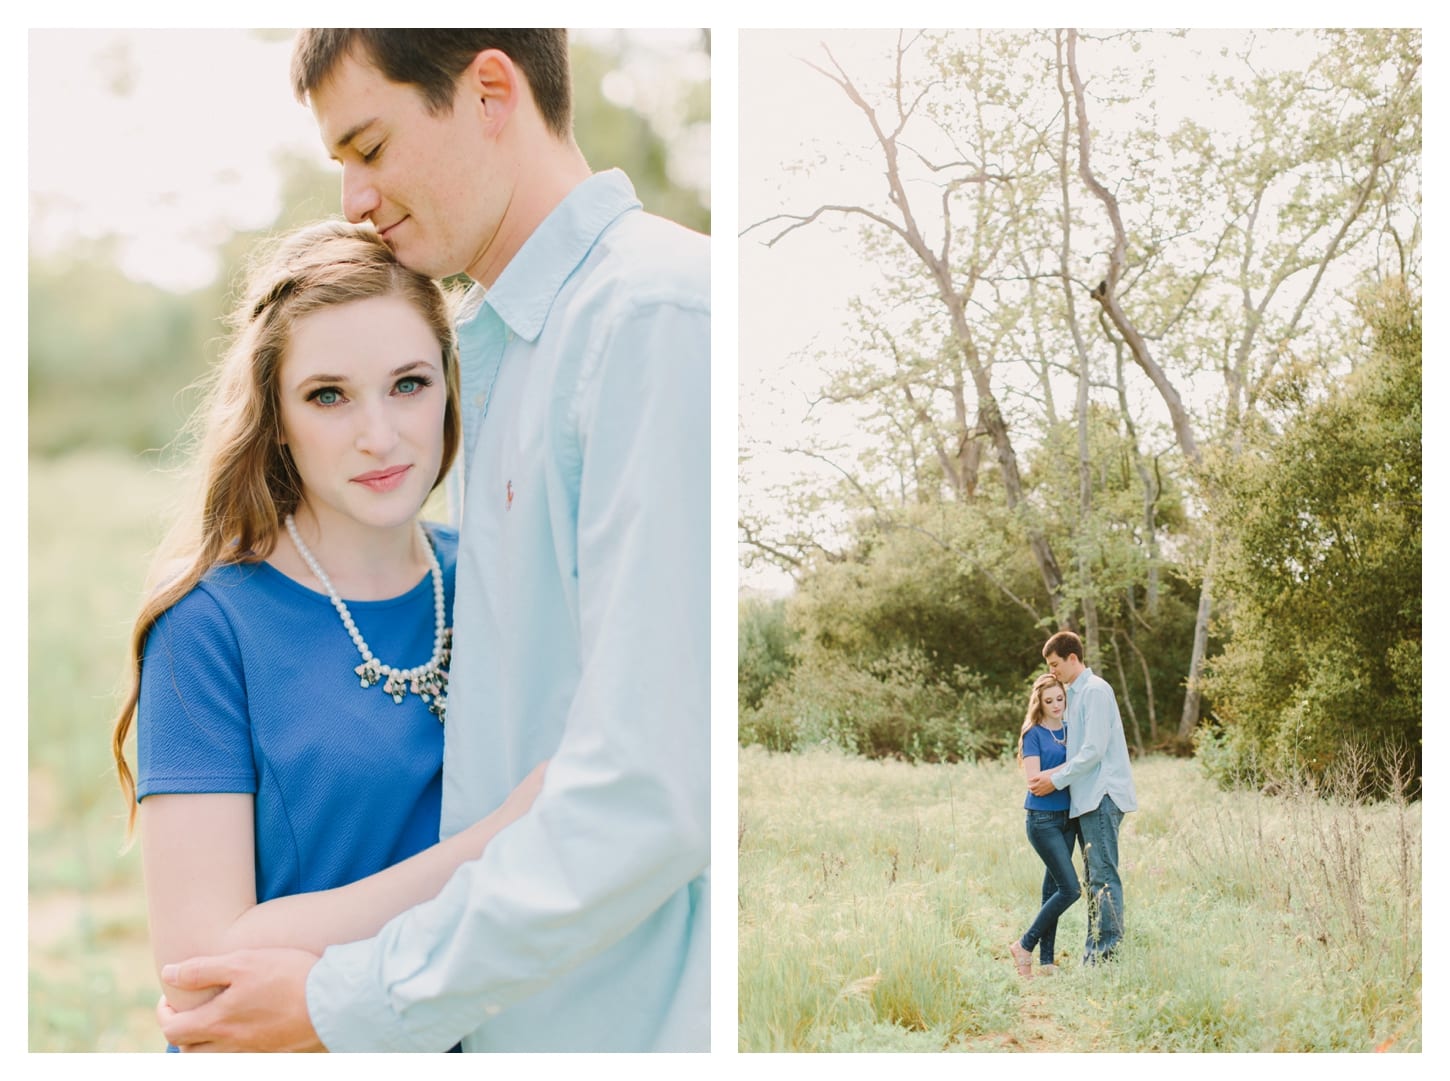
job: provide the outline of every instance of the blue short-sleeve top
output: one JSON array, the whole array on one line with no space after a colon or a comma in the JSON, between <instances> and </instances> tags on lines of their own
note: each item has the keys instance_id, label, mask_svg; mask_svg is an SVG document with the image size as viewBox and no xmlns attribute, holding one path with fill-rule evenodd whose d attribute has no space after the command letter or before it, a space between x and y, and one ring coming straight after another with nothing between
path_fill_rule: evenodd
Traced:
<instances>
[{"instance_id":1,"label":"blue short-sleeve top","mask_svg":"<svg viewBox=\"0 0 1450 1081\"><path fill-rule=\"evenodd\" d=\"M1066 759L1067 726L1065 722L1059 731L1054 732L1039 724L1032 727L1023 735L1022 754L1024 758L1034 756L1039 757L1041 770L1049 770L1064 763ZM1066 787L1046 796L1037 796L1029 792L1024 805L1027 810L1070 810L1070 791Z\"/></svg>"},{"instance_id":2,"label":"blue short-sleeve top","mask_svg":"<svg viewBox=\"0 0 1450 1081\"><path fill-rule=\"evenodd\" d=\"M220 565L156 621L145 646L137 716L138 798L174 793L251 793L254 797L257 901L344 885L398 862L438 841L444 727L418 696L409 694L398 704L378 684L364 689L354 671L360 655L327 596L307 588L266 563ZM395 599L346 602L374 657L399 669L427 663L435 643L433 577L428 573L413 589ZM428 527L443 572L447 624L451 626L457 535L452 529Z\"/></svg>"}]
</instances>

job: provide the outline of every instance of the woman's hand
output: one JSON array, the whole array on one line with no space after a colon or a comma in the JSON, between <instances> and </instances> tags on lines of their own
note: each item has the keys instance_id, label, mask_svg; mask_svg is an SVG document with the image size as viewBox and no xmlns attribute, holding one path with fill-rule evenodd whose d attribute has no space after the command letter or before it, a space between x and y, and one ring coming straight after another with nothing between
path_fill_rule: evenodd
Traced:
<instances>
[{"instance_id":1,"label":"woman's hand","mask_svg":"<svg viewBox=\"0 0 1450 1081\"><path fill-rule=\"evenodd\" d=\"M218 986L195 990L181 988L164 984L161 1002L174 1012L183 1012L198 1007L217 995L223 989Z\"/></svg>"}]
</instances>

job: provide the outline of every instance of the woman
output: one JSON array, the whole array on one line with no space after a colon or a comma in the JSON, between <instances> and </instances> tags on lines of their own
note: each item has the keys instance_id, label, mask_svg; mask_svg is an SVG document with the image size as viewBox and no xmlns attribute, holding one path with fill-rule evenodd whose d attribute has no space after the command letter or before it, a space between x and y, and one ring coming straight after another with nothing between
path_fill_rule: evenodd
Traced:
<instances>
[{"instance_id":1,"label":"woman","mask_svg":"<svg viewBox=\"0 0 1450 1081\"><path fill-rule=\"evenodd\" d=\"M1055 935L1059 917L1079 898L1082 888L1071 856L1078 837L1076 822L1069 816L1069 792L1064 789L1047 796L1026 795L1026 835L1045 865L1041 908L1028 930L1009 946L1019 976L1032 977L1032 948L1039 947L1040 971L1044 974L1056 974L1054 959ZM1066 689L1051 673L1040 676L1033 686L1019 740L1018 759L1028 784L1041 772L1050 770L1066 761L1067 726L1063 720L1066 706Z\"/></svg>"},{"instance_id":2,"label":"woman","mask_svg":"<svg viewBox=\"0 0 1450 1081\"><path fill-rule=\"evenodd\" d=\"M292 234L257 272L236 317L235 340L216 371L199 424L198 494L158 557L156 581L133 629L131 690L114 727L113 750L132 828L139 825L155 964L258 944L312 949L372 936L392 916L435 895L459 864L478 857L492 835L527 809L543 778L541 765L492 816L438 844L442 757L456 532L417 521L421 506L449 469L460 438L457 356L448 302L435 283L402 267L372 231L330 221ZM134 779L123 750L135 720L138 772ZM170 993L173 1007L184 1009L207 997Z\"/></svg>"}]
</instances>

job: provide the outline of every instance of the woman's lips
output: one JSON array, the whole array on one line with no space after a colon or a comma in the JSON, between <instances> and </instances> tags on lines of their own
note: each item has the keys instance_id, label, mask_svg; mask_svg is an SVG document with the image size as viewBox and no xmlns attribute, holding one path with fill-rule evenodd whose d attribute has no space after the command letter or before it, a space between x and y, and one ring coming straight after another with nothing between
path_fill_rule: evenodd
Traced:
<instances>
[{"instance_id":1,"label":"woman's lips","mask_svg":"<svg viewBox=\"0 0 1450 1081\"><path fill-rule=\"evenodd\" d=\"M365 473L351 478L353 482L361 485L375 492L389 492L397 488L401 484L412 467L408 465L401 465L386 469Z\"/></svg>"}]
</instances>

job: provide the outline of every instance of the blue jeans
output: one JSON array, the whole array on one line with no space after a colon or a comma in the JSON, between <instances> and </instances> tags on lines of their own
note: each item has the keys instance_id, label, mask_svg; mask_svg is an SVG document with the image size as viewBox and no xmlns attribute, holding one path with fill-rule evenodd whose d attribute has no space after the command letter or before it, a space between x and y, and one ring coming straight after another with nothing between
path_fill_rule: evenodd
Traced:
<instances>
[{"instance_id":1,"label":"blue jeans","mask_svg":"<svg viewBox=\"0 0 1450 1081\"><path fill-rule=\"evenodd\" d=\"M1123 919L1124 909L1122 885L1118 870L1119 853L1118 842L1119 830L1123 815L1109 795L1105 794L1097 808L1080 816L1078 820L1088 876L1088 930L1083 960L1085 965L1110 958L1124 935Z\"/></svg>"},{"instance_id":2,"label":"blue jeans","mask_svg":"<svg viewBox=\"0 0 1450 1081\"><path fill-rule=\"evenodd\" d=\"M1059 918L1081 895L1078 875L1072 860L1073 847L1078 835L1077 822L1070 818L1068 810L1056 811L1028 810L1026 814L1026 831L1029 842L1043 861L1046 869L1043 881L1041 908L1027 932L1021 936L1021 946L1030 953L1040 943L1039 963L1043 965L1054 964L1055 935Z\"/></svg>"}]
</instances>

